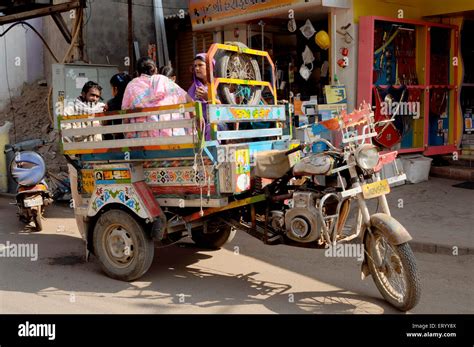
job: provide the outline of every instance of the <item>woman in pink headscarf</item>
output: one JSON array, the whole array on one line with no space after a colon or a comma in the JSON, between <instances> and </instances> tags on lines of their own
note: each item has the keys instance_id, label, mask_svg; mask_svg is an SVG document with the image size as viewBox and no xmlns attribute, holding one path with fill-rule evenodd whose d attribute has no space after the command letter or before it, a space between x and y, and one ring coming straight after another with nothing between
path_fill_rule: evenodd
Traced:
<instances>
[{"instance_id":1,"label":"woman in pink headscarf","mask_svg":"<svg viewBox=\"0 0 474 347\"><path fill-rule=\"evenodd\" d=\"M157 74L157 68L155 63L150 57L142 57L137 63L137 69L139 76L131 81L127 86L123 97L122 106L122 110L180 104L193 101L186 92L170 79L165 76ZM167 136L177 135L170 129L164 129L160 130L155 130L125 133L125 138L144 137ZM129 123L139 123L162 120L171 120L171 115L153 115L146 117L138 117L129 119ZM181 114L173 114L172 119L180 119Z\"/></svg>"}]
</instances>

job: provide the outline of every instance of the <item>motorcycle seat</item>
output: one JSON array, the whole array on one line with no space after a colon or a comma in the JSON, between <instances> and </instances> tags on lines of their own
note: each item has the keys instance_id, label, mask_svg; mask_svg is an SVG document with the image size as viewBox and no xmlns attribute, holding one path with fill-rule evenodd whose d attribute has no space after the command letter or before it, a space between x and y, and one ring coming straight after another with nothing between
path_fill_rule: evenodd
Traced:
<instances>
[{"instance_id":1,"label":"motorcycle seat","mask_svg":"<svg viewBox=\"0 0 474 347\"><path fill-rule=\"evenodd\" d=\"M333 168L334 163L334 159L330 156L325 154L319 154L313 155L304 158L296 164L293 168L293 172L294 176L324 175L330 172Z\"/></svg>"},{"instance_id":2,"label":"motorcycle seat","mask_svg":"<svg viewBox=\"0 0 474 347\"><path fill-rule=\"evenodd\" d=\"M257 152L255 156L255 175L262 178L272 179L276 179L281 177L291 169L290 161L287 155L285 155L286 150L269 150L265 151Z\"/></svg>"}]
</instances>

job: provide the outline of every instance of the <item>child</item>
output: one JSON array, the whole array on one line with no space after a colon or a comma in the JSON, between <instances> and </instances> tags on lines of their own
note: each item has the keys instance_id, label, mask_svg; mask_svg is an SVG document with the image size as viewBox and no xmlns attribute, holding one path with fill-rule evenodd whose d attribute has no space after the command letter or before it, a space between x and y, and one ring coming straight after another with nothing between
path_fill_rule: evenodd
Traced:
<instances>
[{"instance_id":1,"label":"child","mask_svg":"<svg viewBox=\"0 0 474 347\"><path fill-rule=\"evenodd\" d=\"M126 88L131 79L129 75L125 73L118 73L113 76L110 80L110 84L112 88L112 92L113 98L107 102L107 111L116 111L121 110L121 107L124 94Z\"/></svg>"},{"instance_id":2,"label":"child","mask_svg":"<svg viewBox=\"0 0 474 347\"><path fill-rule=\"evenodd\" d=\"M116 111L121 110L121 107L124 94L126 88L131 79L129 75L125 73L118 73L111 77L110 82L112 89L112 93L113 99L108 100L107 104L105 108L106 111ZM116 133L114 134L104 134L103 136L104 140L120 139L124 139L123 133ZM119 120L105 121L104 120L103 124L108 125L115 125L122 124L122 120L118 119Z\"/></svg>"}]
</instances>

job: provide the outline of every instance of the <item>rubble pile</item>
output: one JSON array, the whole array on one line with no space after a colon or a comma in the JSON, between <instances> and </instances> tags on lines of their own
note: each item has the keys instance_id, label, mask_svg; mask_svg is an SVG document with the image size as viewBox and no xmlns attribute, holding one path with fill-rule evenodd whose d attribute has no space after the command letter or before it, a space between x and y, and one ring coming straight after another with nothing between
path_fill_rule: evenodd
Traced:
<instances>
[{"instance_id":1,"label":"rubble pile","mask_svg":"<svg viewBox=\"0 0 474 347\"><path fill-rule=\"evenodd\" d=\"M22 141L34 139L41 139L48 142L37 151L44 157L48 170L54 173L67 172L67 166L66 161L60 150L58 132L54 131L48 113L48 108L47 101L49 88L43 84L34 83L32 84L24 84L22 90L21 95L13 98L11 104L9 100L3 110L0 110L0 126L9 121L13 124L10 130L10 143L14 144Z\"/></svg>"}]
</instances>

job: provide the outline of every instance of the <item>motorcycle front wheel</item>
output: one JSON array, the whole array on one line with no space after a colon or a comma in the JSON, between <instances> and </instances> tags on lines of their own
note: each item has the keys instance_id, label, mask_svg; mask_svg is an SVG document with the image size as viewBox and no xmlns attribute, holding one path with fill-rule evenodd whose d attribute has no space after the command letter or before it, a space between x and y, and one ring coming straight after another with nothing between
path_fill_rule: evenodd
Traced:
<instances>
[{"instance_id":1,"label":"motorcycle front wheel","mask_svg":"<svg viewBox=\"0 0 474 347\"><path fill-rule=\"evenodd\" d=\"M408 311L415 307L419 301L421 293L421 287L414 255L408 243L397 245L390 244L389 240L378 229L373 229L373 233L368 234L366 238L365 245L369 270L378 289L386 301L396 308L402 311Z\"/></svg>"}]
</instances>

